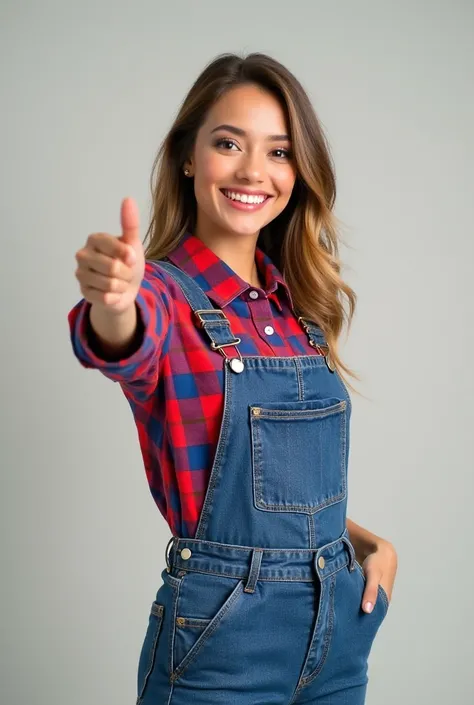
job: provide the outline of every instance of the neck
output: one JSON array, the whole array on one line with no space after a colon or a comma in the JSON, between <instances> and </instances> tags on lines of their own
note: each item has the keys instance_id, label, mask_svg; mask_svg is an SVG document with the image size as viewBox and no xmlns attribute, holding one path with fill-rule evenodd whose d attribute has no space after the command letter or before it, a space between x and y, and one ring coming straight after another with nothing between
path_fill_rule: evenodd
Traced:
<instances>
[{"instance_id":1,"label":"neck","mask_svg":"<svg viewBox=\"0 0 474 705\"><path fill-rule=\"evenodd\" d=\"M255 235L217 235L207 232L204 234L196 229L196 235L199 239L234 271L239 277L252 286L259 288L264 288L255 260L256 243L258 238L258 233Z\"/></svg>"}]
</instances>

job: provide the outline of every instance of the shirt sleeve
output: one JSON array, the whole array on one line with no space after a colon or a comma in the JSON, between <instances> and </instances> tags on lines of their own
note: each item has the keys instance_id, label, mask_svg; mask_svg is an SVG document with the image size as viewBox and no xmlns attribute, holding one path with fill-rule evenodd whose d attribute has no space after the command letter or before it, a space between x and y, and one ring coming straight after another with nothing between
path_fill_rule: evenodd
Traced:
<instances>
[{"instance_id":1,"label":"shirt sleeve","mask_svg":"<svg viewBox=\"0 0 474 705\"><path fill-rule=\"evenodd\" d=\"M160 359L164 347L167 343L171 332L172 322L172 300L162 272L152 262L146 262L144 276L136 299L137 313L139 319L138 338L132 352L128 357L113 361L102 359L92 344L91 338L94 334L90 324L89 313L92 305L83 298L71 309L68 315L71 343L75 356L83 367L97 369L110 379L124 386L129 387L143 399L153 393L157 385Z\"/></svg>"}]
</instances>

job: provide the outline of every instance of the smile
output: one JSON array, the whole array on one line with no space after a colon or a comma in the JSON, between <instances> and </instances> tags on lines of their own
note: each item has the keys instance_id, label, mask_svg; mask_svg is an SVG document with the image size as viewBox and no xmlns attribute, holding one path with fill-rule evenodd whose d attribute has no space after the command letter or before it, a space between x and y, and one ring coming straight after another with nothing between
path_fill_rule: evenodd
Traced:
<instances>
[{"instance_id":1,"label":"smile","mask_svg":"<svg viewBox=\"0 0 474 705\"><path fill-rule=\"evenodd\" d=\"M232 206L241 210L253 211L263 206L272 196L262 194L256 195L249 194L236 191L231 191L226 189L222 189L221 192L229 203Z\"/></svg>"}]
</instances>

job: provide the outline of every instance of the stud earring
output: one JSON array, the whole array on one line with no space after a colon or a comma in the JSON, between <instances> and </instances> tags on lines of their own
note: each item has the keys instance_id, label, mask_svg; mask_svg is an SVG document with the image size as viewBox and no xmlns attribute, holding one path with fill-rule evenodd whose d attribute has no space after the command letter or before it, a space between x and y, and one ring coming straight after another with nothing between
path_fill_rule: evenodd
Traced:
<instances>
[{"instance_id":1,"label":"stud earring","mask_svg":"<svg viewBox=\"0 0 474 705\"><path fill-rule=\"evenodd\" d=\"M189 176L190 174L189 168L188 170L187 167L184 171L185 176Z\"/></svg>"}]
</instances>

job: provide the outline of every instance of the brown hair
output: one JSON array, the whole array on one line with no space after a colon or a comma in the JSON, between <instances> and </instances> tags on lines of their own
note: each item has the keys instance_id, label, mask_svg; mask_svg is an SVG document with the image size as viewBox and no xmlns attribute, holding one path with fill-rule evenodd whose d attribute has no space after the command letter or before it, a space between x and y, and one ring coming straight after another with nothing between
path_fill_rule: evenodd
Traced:
<instances>
[{"instance_id":1,"label":"brown hair","mask_svg":"<svg viewBox=\"0 0 474 705\"><path fill-rule=\"evenodd\" d=\"M297 314L316 322L323 329L330 351L330 357L339 374L343 370L356 379L361 379L341 361L337 349L338 339L344 324L350 327L356 304L356 294L340 277L339 236L333 211L336 193L335 173L327 141L317 116L303 87L291 72L270 56L254 52L244 58L226 52L220 55L206 66L189 91L154 161L151 178L152 200L152 218L145 238L148 242L145 254L147 259L161 260L175 248L186 231L193 232L196 224L197 207L192 181L183 174L183 165L192 152L197 133L212 105L227 91L239 85L252 83L268 91L279 100L288 121L297 174L296 182L289 202L283 212L261 230L257 244L273 261L283 274L291 292ZM350 308L347 313L341 300L343 294Z\"/></svg>"}]
</instances>

